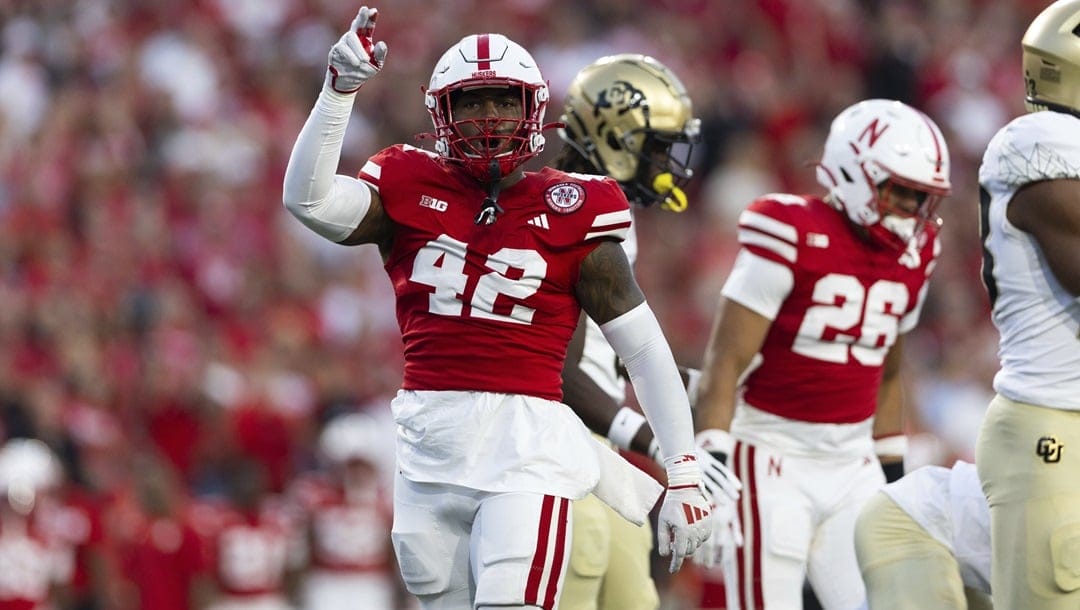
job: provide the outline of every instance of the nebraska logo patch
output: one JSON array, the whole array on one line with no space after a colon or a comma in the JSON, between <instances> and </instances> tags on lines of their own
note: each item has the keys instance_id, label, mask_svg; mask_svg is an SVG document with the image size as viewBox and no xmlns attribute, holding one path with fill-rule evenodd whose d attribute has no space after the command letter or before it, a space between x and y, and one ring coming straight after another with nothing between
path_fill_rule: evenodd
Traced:
<instances>
[{"instance_id":1,"label":"nebraska logo patch","mask_svg":"<svg viewBox=\"0 0 1080 610\"><path fill-rule=\"evenodd\" d=\"M568 214L573 212L580 208L585 202L585 190L581 185L576 183L565 182L554 185L546 190L544 197L546 202L553 211L560 214Z\"/></svg>"}]
</instances>

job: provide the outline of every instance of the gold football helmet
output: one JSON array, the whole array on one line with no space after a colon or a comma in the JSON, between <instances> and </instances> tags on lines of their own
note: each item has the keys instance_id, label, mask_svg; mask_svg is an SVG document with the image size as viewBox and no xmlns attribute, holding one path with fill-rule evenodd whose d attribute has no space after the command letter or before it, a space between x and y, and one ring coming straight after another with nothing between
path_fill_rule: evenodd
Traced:
<instances>
[{"instance_id":1,"label":"gold football helmet","mask_svg":"<svg viewBox=\"0 0 1080 610\"><path fill-rule=\"evenodd\" d=\"M1029 111L1053 110L1080 115L1080 0L1058 0L1042 11L1031 23L1022 39L1024 73L1026 92L1026 106Z\"/></svg>"},{"instance_id":2,"label":"gold football helmet","mask_svg":"<svg viewBox=\"0 0 1080 610\"><path fill-rule=\"evenodd\" d=\"M647 206L658 202L671 211L683 211L688 203L682 187L692 175L689 165L691 150L700 137L700 120L693 116L691 101L684 86L672 71L652 57L639 54L620 54L601 58L580 71L569 87L560 121L566 125L559 130L560 137L590 165L587 171L607 175L618 181L630 201Z\"/></svg>"}]
</instances>

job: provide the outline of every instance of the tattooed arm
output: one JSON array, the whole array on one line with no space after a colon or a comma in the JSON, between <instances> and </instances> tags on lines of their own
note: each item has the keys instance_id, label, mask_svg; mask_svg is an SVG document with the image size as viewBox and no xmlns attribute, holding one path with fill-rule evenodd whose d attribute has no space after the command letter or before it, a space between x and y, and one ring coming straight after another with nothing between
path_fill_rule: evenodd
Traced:
<instances>
[{"instance_id":1,"label":"tattooed arm","mask_svg":"<svg viewBox=\"0 0 1080 610\"><path fill-rule=\"evenodd\" d=\"M575 288L576 295L584 311L599 324L603 324L643 303L645 298L638 285L629 262L622 247L615 241L603 241L582 261L579 280Z\"/></svg>"},{"instance_id":2,"label":"tattooed arm","mask_svg":"<svg viewBox=\"0 0 1080 610\"><path fill-rule=\"evenodd\" d=\"M582 263L575 292L583 310L597 322L606 339L625 366L639 403L655 435L662 456L666 460L694 453L693 426L688 399L670 348L654 315L637 283L623 248L615 241L605 241L596 247Z\"/></svg>"},{"instance_id":3,"label":"tattooed arm","mask_svg":"<svg viewBox=\"0 0 1080 610\"><path fill-rule=\"evenodd\" d=\"M660 327L637 284L623 249L615 242L606 241L597 246L583 262L575 293L584 310L598 322L605 337L625 365L639 402L659 444L667 473L668 489L658 516L658 551L661 556L672 555L671 572L678 570L684 558L690 556L709 536L712 530L711 503L702 490L702 472L696 458L690 406L674 359Z\"/></svg>"}]
</instances>

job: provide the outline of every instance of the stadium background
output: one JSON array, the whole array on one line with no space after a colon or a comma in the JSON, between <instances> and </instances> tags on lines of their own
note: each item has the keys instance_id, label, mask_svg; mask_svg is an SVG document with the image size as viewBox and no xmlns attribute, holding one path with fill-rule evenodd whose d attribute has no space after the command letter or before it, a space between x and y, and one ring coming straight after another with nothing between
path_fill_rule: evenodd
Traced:
<instances>
[{"instance_id":1,"label":"stadium background","mask_svg":"<svg viewBox=\"0 0 1080 610\"><path fill-rule=\"evenodd\" d=\"M336 413L359 408L383 414L400 376L400 346L390 290L374 248L339 248L304 230L281 206L281 180L291 145L319 89L328 51L358 7L336 0L5 0L0 12L0 439L29 434L43 438L64 455L80 485L106 498L131 485L133 456L159 454L178 473L184 494L200 495L221 489L223 464L239 452L264 462L277 489L317 463L313 442L321 422ZM832 115L859 98L888 97L906 101L936 118L951 146L954 193L942 206L944 248L920 326L907 340L907 386L913 447L908 466L973 458L974 439L996 366L996 341L979 275L976 172L983 146L998 127L1023 111L1019 43L1024 27L1046 3L1032 0L513 0L502 2L393 0L381 6L377 38L389 42L387 68L360 93L340 170L355 173L369 153L430 129L420 90L439 54L466 33L500 31L532 51L553 89L547 120L555 122L566 86L577 70L603 54L634 51L656 56L682 76L704 125L704 143L696 150L690 209L680 216L649 209L639 215L639 278L681 363L699 365L715 303L736 249L733 228L740 207L767 191L819 192L811 171ZM549 154L560 144L549 131Z\"/></svg>"}]
</instances>

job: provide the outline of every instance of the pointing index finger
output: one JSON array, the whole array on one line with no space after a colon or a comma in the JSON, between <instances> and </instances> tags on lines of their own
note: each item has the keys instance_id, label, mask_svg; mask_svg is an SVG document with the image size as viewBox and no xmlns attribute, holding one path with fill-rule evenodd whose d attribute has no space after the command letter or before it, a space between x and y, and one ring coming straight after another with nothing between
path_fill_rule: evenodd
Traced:
<instances>
[{"instance_id":1,"label":"pointing index finger","mask_svg":"<svg viewBox=\"0 0 1080 610\"><path fill-rule=\"evenodd\" d=\"M365 6L361 8L355 23L355 30L358 36L370 38L373 34L378 14L378 8L369 8Z\"/></svg>"}]
</instances>

